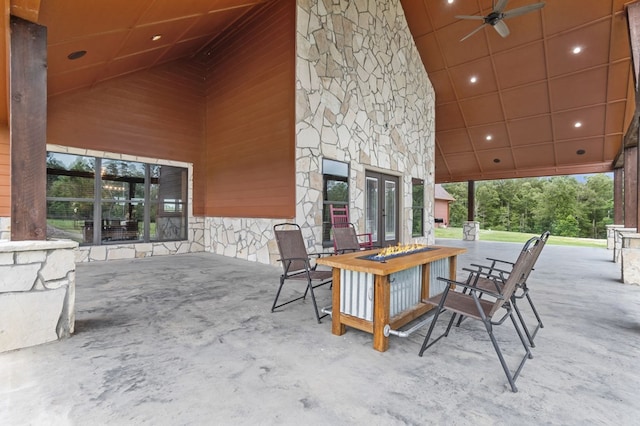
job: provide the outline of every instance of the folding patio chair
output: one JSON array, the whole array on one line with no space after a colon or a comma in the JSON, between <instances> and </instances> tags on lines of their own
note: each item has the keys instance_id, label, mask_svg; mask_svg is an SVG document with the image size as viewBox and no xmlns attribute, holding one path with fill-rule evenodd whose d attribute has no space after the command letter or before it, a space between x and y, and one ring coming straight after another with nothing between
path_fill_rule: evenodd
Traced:
<instances>
[{"instance_id":1,"label":"folding patio chair","mask_svg":"<svg viewBox=\"0 0 640 426\"><path fill-rule=\"evenodd\" d=\"M282 223L274 226L274 232L283 268L283 272L280 278L280 283L271 311L288 304L306 298L307 293L310 294L314 309L316 318L319 324L327 314L320 316L314 292L315 288L332 283L332 271L320 271L316 270L316 265L311 263L311 256L317 257L321 255L308 255L299 225L292 223ZM284 284L288 280L302 281L306 283L306 288L303 295L279 304L278 299Z\"/></svg>"},{"instance_id":2,"label":"folding patio chair","mask_svg":"<svg viewBox=\"0 0 640 426\"><path fill-rule=\"evenodd\" d=\"M343 227L339 227L333 228L333 234L334 250L335 254L341 254L349 252L353 252L361 250L361 246L358 239L356 231L353 225L349 223L349 226Z\"/></svg>"},{"instance_id":3,"label":"folding patio chair","mask_svg":"<svg viewBox=\"0 0 640 426\"><path fill-rule=\"evenodd\" d=\"M349 220L349 213L347 205L341 206L335 206L332 204L329 206L330 210L330 217L332 229L348 227L353 225ZM372 233L362 233L360 234L356 234L360 247L364 249L373 249Z\"/></svg>"},{"instance_id":4,"label":"folding patio chair","mask_svg":"<svg viewBox=\"0 0 640 426\"><path fill-rule=\"evenodd\" d=\"M529 265L523 271L516 288L512 297L513 307L526 335L531 347L535 347L534 339L539 329L544 327L538 312L531 298L527 284L527 280L531 272L534 268L536 262L550 235L550 231L546 231L539 237L534 237L527 241L523 247L520 255L523 255L532 247L531 255L529 257ZM488 274L492 274L500 270L504 273L509 273L513 267L514 262L492 258L486 258L492 263L488 265L470 264L475 268ZM535 329L531 332L526 324L523 316L516 301L526 298L533 312L537 322ZM478 279L478 287L482 288L486 287L493 288L493 283L489 282L485 279ZM461 323L459 319L458 325Z\"/></svg>"},{"instance_id":5,"label":"folding patio chair","mask_svg":"<svg viewBox=\"0 0 640 426\"><path fill-rule=\"evenodd\" d=\"M507 278L504 273L488 274L478 271L472 271L466 282L459 282L439 277L437 278L448 283L444 292L423 301L424 302L436 306L435 314L421 348L418 355L423 356L424 351L442 338L448 335L457 315L481 321L485 327L513 392L518 392L515 382L528 358L533 358L530 350L513 314L512 301L512 295L516 288L518 279L529 265L532 248L526 251L524 256L519 257ZM513 373L506 362L493 332L494 326L503 324L508 317L511 321L526 353ZM446 311L451 311L452 315L445 332L430 342L431 336L438 319ZM476 283L481 277L493 281L494 287L491 291L485 288L481 289L477 287ZM468 293L459 292L452 289L453 285L466 289ZM495 300L491 301L480 298L484 294L492 296ZM493 320L497 313L504 310L504 314L500 319Z\"/></svg>"}]
</instances>

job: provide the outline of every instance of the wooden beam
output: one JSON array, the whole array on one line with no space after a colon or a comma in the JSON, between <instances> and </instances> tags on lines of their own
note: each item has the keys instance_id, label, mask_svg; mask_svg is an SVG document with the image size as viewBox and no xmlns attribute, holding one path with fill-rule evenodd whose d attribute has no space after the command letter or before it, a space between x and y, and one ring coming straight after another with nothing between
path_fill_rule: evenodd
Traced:
<instances>
[{"instance_id":1,"label":"wooden beam","mask_svg":"<svg viewBox=\"0 0 640 426\"><path fill-rule=\"evenodd\" d=\"M47 72L47 28L16 17L11 17L10 111L11 145L11 239L17 241L46 239L46 136L47 90L46 82Z\"/></svg>"},{"instance_id":2,"label":"wooden beam","mask_svg":"<svg viewBox=\"0 0 640 426\"><path fill-rule=\"evenodd\" d=\"M475 182L470 180L468 183L468 215L467 220L470 221L474 221L475 219L475 208L474 210L475 203Z\"/></svg>"},{"instance_id":3,"label":"wooden beam","mask_svg":"<svg viewBox=\"0 0 640 426\"><path fill-rule=\"evenodd\" d=\"M19 17L32 22L37 22L39 18L39 14L41 6L41 0L10 0L10 6L11 14L15 16Z\"/></svg>"},{"instance_id":4,"label":"wooden beam","mask_svg":"<svg viewBox=\"0 0 640 426\"><path fill-rule=\"evenodd\" d=\"M0 83L0 110L0 126L4 127L8 126L9 97L8 96L8 77L7 79L9 57L8 48L8 41L10 37L9 19L10 15L9 8L9 0L0 1L3 8L0 14Z\"/></svg>"},{"instance_id":5,"label":"wooden beam","mask_svg":"<svg viewBox=\"0 0 640 426\"><path fill-rule=\"evenodd\" d=\"M625 156L624 163L624 225L628 228L637 228L638 192L637 194L638 186L637 159L638 147L625 148L624 155Z\"/></svg>"},{"instance_id":6,"label":"wooden beam","mask_svg":"<svg viewBox=\"0 0 640 426\"><path fill-rule=\"evenodd\" d=\"M614 215L613 213L614 224L620 224L620 225L624 223L624 210L623 185L624 173L622 168L614 169Z\"/></svg>"}]
</instances>

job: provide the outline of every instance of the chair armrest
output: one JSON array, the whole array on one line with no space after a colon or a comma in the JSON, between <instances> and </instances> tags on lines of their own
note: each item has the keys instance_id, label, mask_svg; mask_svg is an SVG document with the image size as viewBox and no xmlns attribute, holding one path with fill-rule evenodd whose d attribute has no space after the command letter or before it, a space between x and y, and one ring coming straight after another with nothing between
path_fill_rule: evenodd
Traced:
<instances>
[{"instance_id":1,"label":"chair armrest","mask_svg":"<svg viewBox=\"0 0 640 426\"><path fill-rule=\"evenodd\" d=\"M465 283L441 277L437 277L437 279L448 283L449 284L453 284L457 286L459 285L473 291L476 291L480 293L483 293L496 298L497 299L505 299L501 294L488 291L484 289L481 289L469 283Z\"/></svg>"},{"instance_id":2,"label":"chair armrest","mask_svg":"<svg viewBox=\"0 0 640 426\"><path fill-rule=\"evenodd\" d=\"M502 263L512 265L512 266L515 265L515 262L507 261L499 259L491 258L488 257L485 259L493 262L496 263Z\"/></svg>"},{"instance_id":3,"label":"chair armrest","mask_svg":"<svg viewBox=\"0 0 640 426\"><path fill-rule=\"evenodd\" d=\"M479 268L477 270L473 270L468 268L463 268L463 270L466 270L472 272L480 272L483 270L496 271L507 275L511 273L511 271L506 270L489 266L484 265L474 264L473 263L469 265Z\"/></svg>"},{"instance_id":4,"label":"chair armrest","mask_svg":"<svg viewBox=\"0 0 640 426\"><path fill-rule=\"evenodd\" d=\"M319 258L325 256L330 256L336 254L333 252L321 252L319 253L310 253L308 254L310 258L313 257L315 258Z\"/></svg>"}]
</instances>

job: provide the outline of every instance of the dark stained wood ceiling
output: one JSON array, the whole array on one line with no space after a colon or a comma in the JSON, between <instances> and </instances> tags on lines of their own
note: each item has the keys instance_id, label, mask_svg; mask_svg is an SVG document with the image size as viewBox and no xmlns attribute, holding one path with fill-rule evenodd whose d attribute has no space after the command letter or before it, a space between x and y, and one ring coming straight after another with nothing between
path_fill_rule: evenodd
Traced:
<instances>
[{"instance_id":1,"label":"dark stained wood ceiling","mask_svg":"<svg viewBox=\"0 0 640 426\"><path fill-rule=\"evenodd\" d=\"M63 0L13 0L11 12L48 27L48 92L50 96L93 85L102 81L180 58L194 55L216 40L226 29L238 25L258 7L272 0ZM79 51L86 51L85 56L71 61L67 55ZM27 4L39 2L39 8L35 11ZM157 41L152 39L157 35L161 36Z\"/></svg>"},{"instance_id":2,"label":"dark stained wood ceiling","mask_svg":"<svg viewBox=\"0 0 640 426\"><path fill-rule=\"evenodd\" d=\"M501 38L490 25L461 43L460 39L483 22L456 19L455 15L488 15L493 7L490 0L401 0L411 30L436 93L436 181L441 182L610 171L635 108L628 27L623 0L548 0L541 10L504 21L512 32L507 38ZM506 10L532 4L538 0L509 0ZM582 49L578 55L571 52L577 45ZM475 75L476 83L469 81Z\"/></svg>"},{"instance_id":3,"label":"dark stained wood ceiling","mask_svg":"<svg viewBox=\"0 0 640 426\"><path fill-rule=\"evenodd\" d=\"M479 21L457 20L454 15L487 15L492 9L490 0L411 0L401 0L412 33L436 93L436 181L441 182L610 171L635 108L628 30L624 0L548 0L544 9L507 20L511 35L502 39L490 25L463 42L458 40L478 26ZM241 25L244 19L271 0L11 0L11 13L48 27L48 89L51 96L94 85L102 81L183 57L195 56L231 28ZM506 10L534 3L538 0L509 0ZM87 51L83 58L68 60L70 52ZM583 47L580 55L571 54L575 46ZM474 75L478 81L474 84L469 81ZM163 35L155 42L151 36Z\"/></svg>"}]
</instances>

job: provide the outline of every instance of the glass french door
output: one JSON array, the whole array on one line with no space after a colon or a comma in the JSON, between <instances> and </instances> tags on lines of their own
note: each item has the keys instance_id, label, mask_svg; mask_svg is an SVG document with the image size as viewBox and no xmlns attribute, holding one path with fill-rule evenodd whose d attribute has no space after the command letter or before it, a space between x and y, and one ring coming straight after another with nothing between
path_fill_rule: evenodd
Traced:
<instances>
[{"instance_id":1,"label":"glass french door","mask_svg":"<svg viewBox=\"0 0 640 426\"><path fill-rule=\"evenodd\" d=\"M366 232L371 233L374 245L378 247L384 247L398 244L399 239L398 235L399 221L399 177L373 172L366 172L366 195L365 218Z\"/></svg>"}]
</instances>

